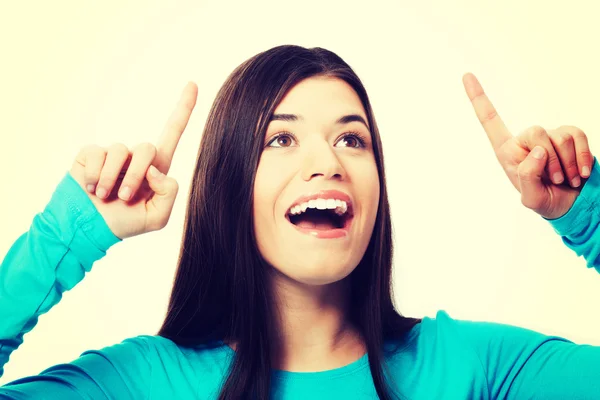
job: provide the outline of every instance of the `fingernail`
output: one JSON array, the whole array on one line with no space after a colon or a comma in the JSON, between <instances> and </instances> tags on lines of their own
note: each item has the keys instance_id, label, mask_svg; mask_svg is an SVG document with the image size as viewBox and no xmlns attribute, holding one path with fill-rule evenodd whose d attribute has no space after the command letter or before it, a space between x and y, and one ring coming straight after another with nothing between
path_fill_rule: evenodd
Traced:
<instances>
[{"instance_id":1,"label":"fingernail","mask_svg":"<svg viewBox=\"0 0 600 400\"><path fill-rule=\"evenodd\" d=\"M119 196L120 198L125 201L129 200L129 199L131 195L131 188L127 186L124 187L120 189Z\"/></svg>"},{"instance_id":2,"label":"fingernail","mask_svg":"<svg viewBox=\"0 0 600 400\"><path fill-rule=\"evenodd\" d=\"M580 185L581 181L579 177L575 177L571 182L572 186L574 187L578 187Z\"/></svg>"},{"instance_id":3,"label":"fingernail","mask_svg":"<svg viewBox=\"0 0 600 400\"><path fill-rule=\"evenodd\" d=\"M533 157L537 159L542 159L544 156L544 151L541 147L537 146L533 149L532 153Z\"/></svg>"},{"instance_id":4,"label":"fingernail","mask_svg":"<svg viewBox=\"0 0 600 400\"><path fill-rule=\"evenodd\" d=\"M107 192L106 189L102 188L98 188L96 192L97 197L102 198L106 197Z\"/></svg>"},{"instance_id":5,"label":"fingernail","mask_svg":"<svg viewBox=\"0 0 600 400\"><path fill-rule=\"evenodd\" d=\"M87 187L88 192L90 193L94 193L95 187L95 185L93 184L88 184Z\"/></svg>"},{"instance_id":6,"label":"fingernail","mask_svg":"<svg viewBox=\"0 0 600 400\"><path fill-rule=\"evenodd\" d=\"M590 174L590 168L586 166L585 165L582 169L582 176L584 177L588 177Z\"/></svg>"},{"instance_id":7,"label":"fingernail","mask_svg":"<svg viewBox=\"0 0 600 400\"><path fill-rule=\"evenodd\" d=\"M553 176L553 180L555 184L559 184L563 182L564 178L563 174L559 172L556 172Z\"/></svg>"},{"instance_id":8,"label":"fingernail","mask_svg":"<svg viewBox=\"0 0 600 400\"><path fill-rule=\"evenodd\" d=\"M163 175L157 168L152 165L151 165L149 169L151 175L156 178L161 178Z\"/></svg>"}]
</instances>

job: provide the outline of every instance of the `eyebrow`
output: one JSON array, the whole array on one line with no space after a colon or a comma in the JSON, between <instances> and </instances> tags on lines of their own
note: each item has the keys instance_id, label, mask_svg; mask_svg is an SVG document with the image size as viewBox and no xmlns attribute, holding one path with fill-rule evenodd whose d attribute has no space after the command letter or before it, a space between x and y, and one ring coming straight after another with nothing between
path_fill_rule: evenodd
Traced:
<instances>
[{"instance_id":1,"label":"eyebrow","mask_svg":"<svg viewBox=\"0 0 600 400\"><path fill-rule=\"evenodd\" d=\"M368 128L368 126L364 118L357 114L349 114L351 115L346 115L339 118L335 123L338 124L347 124L353 122L359 122L363 124ZM273 114L273 115L268 122L275 121L282 121L293 122L304 119L303 117L293 114Z\"/></svg>"}]
</instances>

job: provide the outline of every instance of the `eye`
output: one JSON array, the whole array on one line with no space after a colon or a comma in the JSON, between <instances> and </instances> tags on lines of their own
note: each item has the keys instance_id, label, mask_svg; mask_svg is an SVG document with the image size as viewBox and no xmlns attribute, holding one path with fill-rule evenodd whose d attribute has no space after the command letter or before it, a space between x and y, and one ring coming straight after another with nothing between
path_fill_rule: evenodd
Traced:
<instances>
[{"instance_id":1,"label":"eye","mask_svg":"<svg viewBox=\"0 0 600 400\"><path fill-rule=\"evenodd\" d=\"M358 132L350 132L343 134L338 143L344 142L348 145L341 147L362 148L366 147L366 138Z\"/></svg>"},{"instance_id":2,"label":"eye","mask_svg":"<svg viewBox=\"0 0 600 400\"><path fill-rule=\"evenodd\" d=\"M278 147L282 148L289 147L292 145L292 141L296 141L296 139L294 135L290 133L286 132L281 133L277 134L268 142L266 147ZM277 145L272 145L275 144Z\"/></svg>"}]
</instances>

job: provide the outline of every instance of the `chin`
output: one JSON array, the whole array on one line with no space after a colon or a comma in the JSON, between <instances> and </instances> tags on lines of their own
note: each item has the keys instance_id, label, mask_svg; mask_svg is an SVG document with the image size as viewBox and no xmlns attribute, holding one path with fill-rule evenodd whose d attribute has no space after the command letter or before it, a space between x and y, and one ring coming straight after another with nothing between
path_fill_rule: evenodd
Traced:
<instances>
[{"instance_id":1,"label":"chin","mask_svg":"<svg viewBox=\"0 0 600 400\"><path fill-rule=\"evenodd\" d=\"M322 265L316 264L309 264L316 267L308 268L301 266L296 266L288 268L274 268L278 273L288 279L302 284L320 286L335 283L341 281L349 275L355 269L356 265L346 265L331 266L331 263L323 263Z\"/></svg>"}]
</instances>

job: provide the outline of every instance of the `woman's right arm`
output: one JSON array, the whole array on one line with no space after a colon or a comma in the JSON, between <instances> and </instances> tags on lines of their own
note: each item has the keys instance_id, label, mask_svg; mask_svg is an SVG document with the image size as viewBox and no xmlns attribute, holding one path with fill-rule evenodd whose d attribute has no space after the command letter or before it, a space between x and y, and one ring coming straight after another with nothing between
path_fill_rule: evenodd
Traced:
<instances>
[{"instance_id":1,"label":"woman's right arm","mask_svg":"<svg viewBox=\"0 0 600 400\"><path fill-rule=\"evenodd\" d=\"M40 316L59 302L64 292L74 287L91 268L94 262L104 256L109 247L122 240L114 235L76 181L67 173L58 186L43 212L36 215L28 232L21 235L11 247L0 267L0 376L11 354L23 341L23 336L34 328ZM38 375L21 378L0 388L0 399L26 399L35 398L56 399L91 398L95 399L122 398L133 398L149 389L147 383L151 375L151 364L147 358L147 345L143 338L132 338L122 343L99 351L87 352L71 363L52 366ZM122 368L135 365L136 379L128 380Z\"/></svg>"},{"instance_id":2,"label":"woman's right arm","mask_svg":"<svg viewBox=\"0 0 600 400\"><path fill-rule=\"evenodd\" d=\"M110 247L122 240L114 234L87 194L68 172L61 181L43 212L36 215L28 232L19 237L11 247L0 267L0 377L11 353L23 342L23 336L34 328L40 315L46 312L61 300L62 294L80 282L96 260L102 258ZM0 400L40 398L51 400L82 398L103 399L134 399L146 397L152 385L152 353L147 337L136 337L99 350L87 351L74 361L53 366L36 375L24 377L0 387ZM164 193L168 191L158 182L151 182L150 186Z\"/></svg>"},{"instance_id":3,"label":"woman's right arm","mask_svg":"<svg viewBox=\"0 0 600 400\"><path fill-rule=\"evenodd\" d=\"M16 240L0 265L0 378L11 353L23 342L23 336L35 326L40 316L59 302L64 292L73 288L91 268L94 262L104 256L109 247L125 238L161 229L167 224L178 190L177 181L167 175L179 140L187 125L197 97L197 86L192 81L186 85L178 103L167 123L156 146L145 142L131 151L120 143L105 149L98 146L86 146L77 156L70 171L63 178L43 212L36 215L29 230ZM129 188L130 196L123 197L124 188ZM100 189L105 189L107 195L101 195ZM102 362L93 361L98 367Z\"/></svg>"},{"instance_id":4,"label":"woman's right arm","mask_svg":"<svg viewBox=\"0 0 600 400\"><path fill-rule=\"evenodd\" d=\"M11 354L23 341L23 336L34 328L39 317L60 301L63 293L71 289L82 280L86 272L90 271L94 262L104 256L109 247L122 240L114 235L89 199L68 172L59 184L43 212L37 214L34 218L29 231L20 236L11 247L0 265L0 377Z\"/></svg>"}]
</instances>

